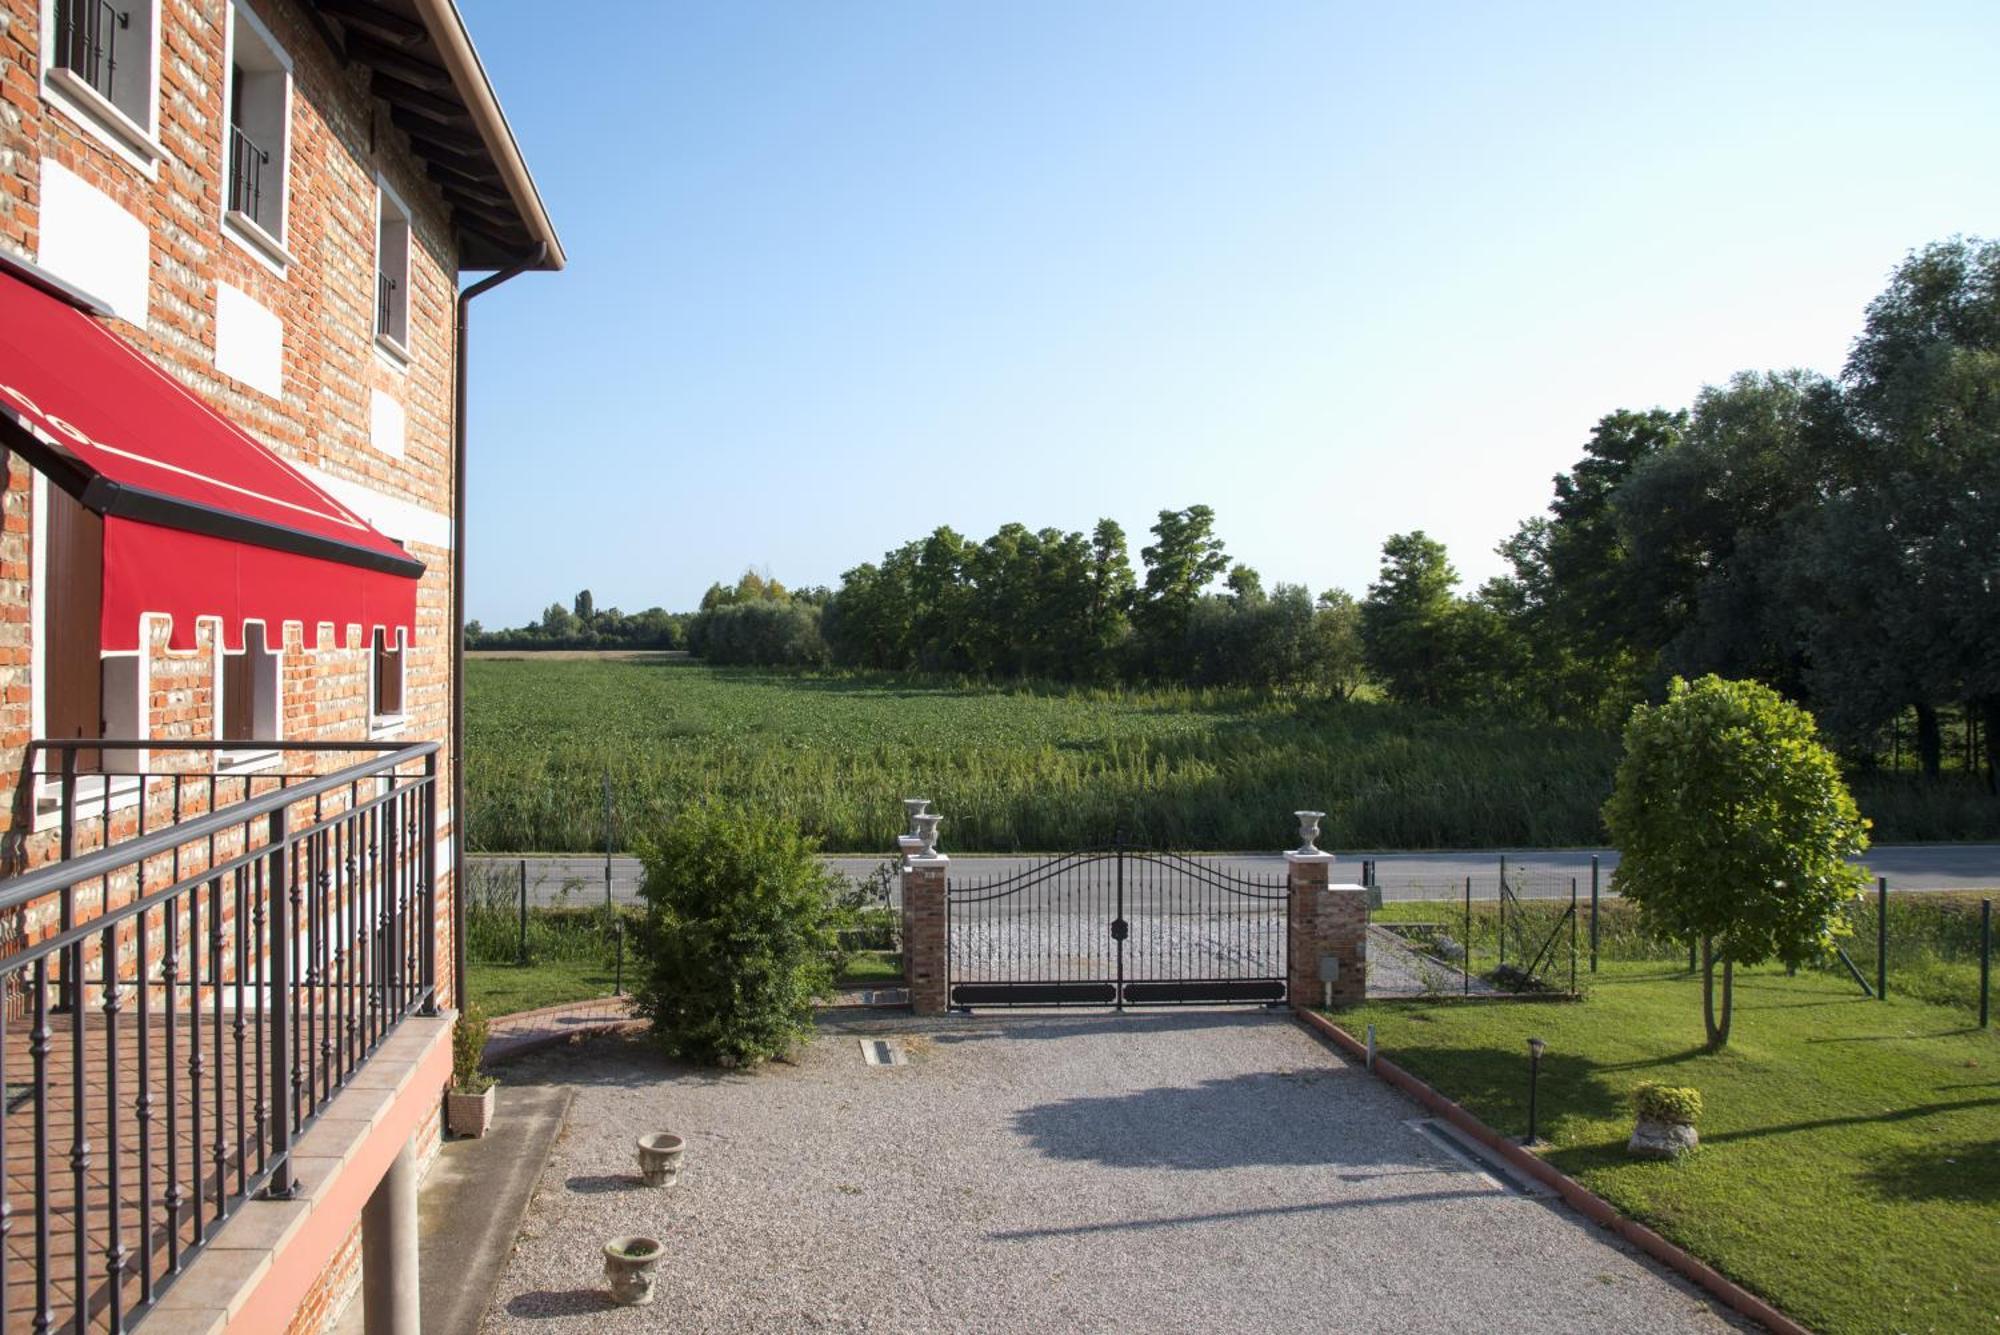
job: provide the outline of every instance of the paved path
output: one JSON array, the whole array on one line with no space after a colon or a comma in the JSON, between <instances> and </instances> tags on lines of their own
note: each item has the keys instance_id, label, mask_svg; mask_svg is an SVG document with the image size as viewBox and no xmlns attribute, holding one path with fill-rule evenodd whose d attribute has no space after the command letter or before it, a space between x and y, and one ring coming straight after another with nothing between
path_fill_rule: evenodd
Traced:
<instances>
[{"instance_id":1,"label":"paved path","mask_svg":"<svg viewBox=\"0 0 2000 1335\"><path fill-rule=\"evenodd\" d=\"M747 1073L696 1071L663 1059L639 1041L612 1038L521 1059L508 1078L574 1086L578 1093L486 1316L484 1331L1184 1331L1343 1330L1699 1332L1726 1328L1707 1302L1560 1206L1508 1191L1409 1126L1417 1107L1325 1049L1291 1020L1251 1011L1025 1015L829 1026L794 1062ZM602 1241L631 1232L666 1244L655 1307L612 1309L600 1274ZM676 1130L690 1143L679 1184L646 1189L634 1173L633 1138L650 1130ZM907 1065L865 1065L859 1036L888 1036L908 1055Z\"/></svg>"},{"instance_id":2,"label":"paved path","mask_svg":"<svg viewBox=\"0 0 2000 1335\"><path fill-rule=\"evenodd\" d=\"M1473 877L1475 897L1494 899L1501 850L1464 852L1340 852L1335 876L1359 880L1361 860L1375 859L1386 899L1408 899L1462 895L1465 877ZM1880 845L1864 860L1875 874L1887 876L1893 889L1923 891L2000 888L2000 844ZM1602 884L1607 888L1619 855L1611 850L1506 850L1511 881L1531 891L1566 895L1569 877L1576 877L1587 894L1591 856L1600 857ZM605 891L605 858L558 855L526 858L531 903L551 902L566 891L571 903L601 902ZM966 877L1008 876L1045 860L1049 854L1028 855L954 855L954 873ZM522 858L480 856L469 859L500 896L515 894ZM1282 854L1215 854L1216 860L1238 874L1257 876L1283 875ZM611 858L613 897L624 902L635 902L641 876L637 858ZM842 855L827 858L829 865L851 878L866 878L887 859Z\"/></svg>"},{"instance_id":3,"label":"paved path","mask_svg":"<svg viewBox=\"0 0 2000 1335\"><path fill-rule=\"evenodd\" d=\"M614 997L566 1003L492 1018L482 1053L482 1062L504 1061L580 1034L636 1023L630 997Z\"/></svg>"}]
</instances>

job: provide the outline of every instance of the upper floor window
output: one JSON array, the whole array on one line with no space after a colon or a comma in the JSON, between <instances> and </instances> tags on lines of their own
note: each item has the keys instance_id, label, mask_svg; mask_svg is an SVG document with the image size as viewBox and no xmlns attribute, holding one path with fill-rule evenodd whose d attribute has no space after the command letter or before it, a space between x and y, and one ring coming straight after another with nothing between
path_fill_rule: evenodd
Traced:
<instances>
[{"instance_id":1,"label":"upper floor window","mask_svg":"<svg viewBox=\"0 0 2000 1335\"><path fill-rule=\"evenodd\" d=\"M66 109L78 114L87 127L140 164L149 165L160 153L154 141L158 37L157 0L45 0L45 31L53 37L44 50L45 82Z\"/></svg>"},{"instance_id":2,"label":"upper floor window","mask_svg":"<svg viewBox=\"0 0 2000 1335\"><path fill-rule=\"evenodd\" d=\"M370 660L370 727L373 732L386 731L400 726L406 720L404 631L398 630L392 636L379 627L373 633Z\"/></svg>"},{"instance_id":3,"label":"upper floor window","mask_svg":"<svg viewBox=\"0 0 2000 1335\"><path fill-rule=\"evenodd\" d=\"M225 164L225 220L234 232L280 265L290 260L285 249L288 185L291 60L249 10L237 4L231 11Z\"/></svg>"},{"instance_id":4,"label":"upper floor window","mask_svg":"<svg viewBox=\"0 0 2000 1335\"><path fill-rule=\"evenodd\" d=\"M217 738L226 742L251 743L276 741L281 735L280 655L267 645L264 625L252 621L243 627L244 651L234 653L224 650L222 654L220 705L216 712ZM246 745L229 747L217 755L220 768L243 768L275 759L275 753L268 747Z\"/></svg>"},{"instance_id":5,"label":"upper floor window","mask_svg":"<svg viewBox=\"0 0 2000 1335\"><path fill-rule=\"evenodd\" d=\"M378 189L377 292L375 331L378 341L399 358L407 357L411 237L411 224L408 208L384 185Z\"/></svg>"}]
</instances>

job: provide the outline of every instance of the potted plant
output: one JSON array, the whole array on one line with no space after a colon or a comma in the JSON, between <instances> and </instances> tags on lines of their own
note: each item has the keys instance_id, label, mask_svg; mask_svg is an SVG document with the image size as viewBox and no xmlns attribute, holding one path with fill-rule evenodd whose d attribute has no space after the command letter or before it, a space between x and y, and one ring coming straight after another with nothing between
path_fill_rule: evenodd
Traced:
<instances>
[{"instance_id":1,"label":"potted plant","mask_svg":"<svg viewBox=\"0 0 2000 1335\"><path fill-rule=\"evenodd\" d=\"M1637 1157L1655 1159L1675 1159L1697 1148L1699 1141L1695 1125L1704 1110L1699 1090L1688 1087L1676 1087L1647 1082L1639 1085L1632 1091L1637 1123L1628 1144L1628 1154Z\"/></svg>"},{"instance_id":2,"label":"potted plant","mask_svg":"<svg viewBox=\"0 0 2000 1335\"><path fill-rule=\"evenodd\" d=\"M644 1182L650 1186L671 1186L677 1179L685 1147L684 1139L677 1134L661 1132L639 1137L637 1143L637 1156Z\"/></svg>"},{"instance_id":3,"label":"potted plant","mask_svg":"<svg viewBox=\"0 0 2000 1335\"><path fill-rule=\"evenodd\" d=\"M487 1020L477 1003L467 1005L458 1017L452 1036L453 1072L451 1084L446 1097L446 1126L453 1135L482 1137L490 1127L495 1109L497 1080L478 1069L489 1028Z\"/></svg>"},{"instance_id":4,"label":"potted plant","mask_svg":"<svg viewBox=\"0 0 2000 1335\"><path fill-rule=\"evenodd\" d=\"M655 1301L656 1270L663 1255L663 1246L657 1239L641 1236L620 1236L604 1244L605 1272L614 1301L624 1305L645 1305Z\"/></svg>"}]
</instances>

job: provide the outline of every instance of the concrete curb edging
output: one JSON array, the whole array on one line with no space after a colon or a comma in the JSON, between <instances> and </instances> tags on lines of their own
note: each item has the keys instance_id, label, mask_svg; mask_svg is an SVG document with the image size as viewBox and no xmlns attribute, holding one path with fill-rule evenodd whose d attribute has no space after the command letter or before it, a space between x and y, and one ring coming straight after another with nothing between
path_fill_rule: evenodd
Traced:
<instances>
[{"instance_id":1,"label":"concrete curb edging","mask_svg":"<svg viewBox=\"0 0 2000 1335\"><path fill-rule=\"evenodd\" d=\"M1493 1130L1472 1113L1377 1052L1372 1073L1496 1153L1511 1168L1555 1190L1564 1202L1595 1224L1608 1229L1710 1293L1733 1310L1780 1335L1813 1335L1809 1329L1659 1234L1620 1213L1615 1207L1548 1163ZM1293 1013L1306 1027L1322 1035L1347 1055L1366 1061L1366 1045L1315 1011L1294 1007Z\"/></svg>"}]
</instances>

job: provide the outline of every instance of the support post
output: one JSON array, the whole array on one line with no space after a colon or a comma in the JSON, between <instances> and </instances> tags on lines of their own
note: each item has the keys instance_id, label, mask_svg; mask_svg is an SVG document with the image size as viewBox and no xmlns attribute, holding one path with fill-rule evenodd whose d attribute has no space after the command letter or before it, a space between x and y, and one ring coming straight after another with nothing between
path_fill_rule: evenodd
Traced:
<instances>
[{"instance_id":1,"label":"support post","mask_svg":"<svg viewBox=\"0 0 2000 1335\"><path fill-rule=\"evenodd\" d=\"M292 1008L296 1003L291 984L292 940L286 811L282 807L269 816L266 892L268 897L268 971L270 1017L269 1116L270 1147L275 1162L265 1194L273 1199L291 1199L297 1191L291 1164L291 1115L293 1096L291 1038ZM192 1040L199 1042L198 1026Z\"/></svg>"},{"instance_id":2,"label":"support post","mask_svg":"<svg viewBox=\"0 0 2000 1335\"><path fill-rule=\"evenodd\" d=\"M927 830L927 835L905 835L898 838L901 854L903 941L906 977L912 1011L919 1015L937 1015L949 1010L948 857L935 849L935 832L941 817L918 814L912 822Z\"/></svg>"},{"instance_id":3,"label":"support post","mask_svg":"<svg viewBox=\"0 0 2000 1335\"><path fill-rule=\"evenodd\" d=\"M1989 1026L1990 970L1992 947L1992 900L1982 899L1981 916L1980 982L1980 1000L1979 1005L1980 1027L1983 1031Z\"/></svg>"},{"instance_id":4,"label":"support post","mask_svg":"<svg viewBox=\"0 0 2000 1335\"><path fill-rule=\"evenodd\" d=\"M1288 873L1288 958L1287 998L1294 1007L1308 1007L1323 999L1335 1007L1359 1004L1366 999L1366 942L1369 889L1359 884L1332 884L1331 871L1335 858L1309 843L1286 854Z\"/></svg>"},{"instance_id":5,"label":"support post","mask_svg":"<svg viewBox=\"0 0 2000 1335\"><path fill-rule=\"evenodd\" d=\"M405 1143L364 1205L362 1216L364 1329L367 1335L421 1335L417 1159L412 1145Z\"/></svg>"},{"instance_id":6,"label":"support post","mask_svg":"<svg viewBox=\"0 0 2000 1335\"><path fill-rule=\"evenodd\" d=\"M1464 894L1464 947L1462 957L1462 990L1464 995L1470 995L1470 959L1473 947L1472 900L1472 877L1468 875L1465 879Z\"/></svg>"},{"instance_id":7,"label":"support post","mask_svg":"<svg viewBox=\"0 0 2000 1335\"><path fill-rule=\"evenodd\" d=\"M528 963L528 881L527 860L523 857L519 862L519 942L517 954L517 963L524 966Z\"/></svg>"},{"instance_id":8,"label":"support post","mask_svg":"<svg viewBox=\"0 0 2000 1335\"><path fill-rule=\"evenodd\" d=\"M1598 855L1592 854L1591 859L1590 886L1590 940L1589 969L1592 974L1598 972L1600 933L1600 861Z\"/></svg>"},{"instance_id":9,"label":"support post","mask_svg":"<svg viewBox=\"0 0 2000 1335\"><path fill-rule=\"evenodd\" d=\"M1886 1000L1886 955L1887 939L1888 891L1886 877L1878 877L1878 931L1876 992L1878 1001Z\"/></svg>"}]
</instances>

